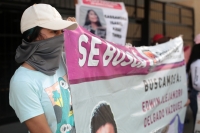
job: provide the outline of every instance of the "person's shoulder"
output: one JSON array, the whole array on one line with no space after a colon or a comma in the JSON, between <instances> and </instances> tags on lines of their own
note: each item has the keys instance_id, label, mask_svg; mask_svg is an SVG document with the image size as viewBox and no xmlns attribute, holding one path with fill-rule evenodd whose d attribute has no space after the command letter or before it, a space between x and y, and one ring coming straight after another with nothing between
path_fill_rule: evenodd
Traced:
<instances>
[{"instance_id":1,"label":"person's shoulder","mask_svg":"<svg viewBox=\"0 0 200 133\"><path fill-rule=\"evenodd\" d=\"M191 66L192 67L200 67L200 59L198 59L192 63Z\"/></svg>"},{"instance_id":2,"label":"person's shoulder","mask_svg":"<svg viewBox=\"0 0 200 133\"><path fill-rule=\"evenodd\" d=\"M195 61L199 63L200 61L200 59L198 59Z\"/></svg>"},{"instance_id":3,"label":"person's shoulder","mask_svg":"<svg viewBox=\"0 0 200 133\"><path fill-rule=\"evenodd\" d=\"M88 30L91 29L91 25L84 25L83 27Z\"/></svg>"},{"instance_id":4,"label":"person's shoulder","mask_svg":"<svg viewBox=\"0 0 200 133\"><path fill-rule=\"evenodd\" d=\"M106 31L106 28L104 27L98 27L98 31Z\"/></svg>"},{"instance_id":5,"label":"person's shoulder","mask_svg":"<svg viewBox=\"0 0 200 133\"><path fill-rule=\"evenodd\" d=\"M10 83L23 82L27 82L27 83L35 81L36 79L39 80L41 79L44 74L43 74L40 72L28 69L24 67L22 67L20 66L15 72L11 79Z\"/></svg>"}]
</instances>

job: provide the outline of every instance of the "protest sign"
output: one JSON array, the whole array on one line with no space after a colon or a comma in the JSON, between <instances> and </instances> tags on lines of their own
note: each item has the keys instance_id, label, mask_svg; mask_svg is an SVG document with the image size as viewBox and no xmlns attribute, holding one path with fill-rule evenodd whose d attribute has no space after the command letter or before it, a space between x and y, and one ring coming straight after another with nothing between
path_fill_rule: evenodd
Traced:
<instances>
[{"instance_id":1,"label":"protest sign","mask_svg":"<svg viewBox=\"0 0 200 133\"><path fill-rule=\"evenodd\" d=\"M125 45L127 32L128 22L128 15L127 13L123 2L115 2L100 0L79 0L77 5L76 3L76 19L79 24L92 33L102 38L120 45Z\"/></svg>"},{"instance_id":2,"label":"protest sign","mask_svg":"<svg viewBox=\"0 0 200 133\"><path fill-rule=\"evenodd\" d=\"M76 129L77 133L102 133L108 131L115 133L182 133L184 120L186 109L184 106L187 100L187 87L183 47L183 41L181 37L178 37L160 45L148 47L133 47L129 48L109 42L92 34L80 26L74 31L66 30L64 34L66 39L65 40L66 61L68 73L68 79L70 84Z\"/></svg>"}]
</instances>

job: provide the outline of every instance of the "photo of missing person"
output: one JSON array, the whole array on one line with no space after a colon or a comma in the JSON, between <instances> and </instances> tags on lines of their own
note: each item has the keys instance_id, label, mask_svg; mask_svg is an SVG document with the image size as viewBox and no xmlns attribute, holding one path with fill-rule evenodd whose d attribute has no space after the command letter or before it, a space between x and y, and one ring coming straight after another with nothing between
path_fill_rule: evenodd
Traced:
<instances>
[{"instance_id":1,"label":"photo of missing person","mask_svg":"<svg viewBox=\"0 0 200 133\"><path fill-rule=\"evenodd\" d=\"M84 17L86 18L82 18L79 20L85 20L85 21L81 23L80 21L80 23L83 27L92 33L104 39L106 39L106 33L105 22L103 13L101 9L98 9L94 8L90 9L83 7L82 7L80 11L80 17L86 16ZM82 15L83 14L85 15Z\"/></svg>"},{"instance_id":2,"label":"photo of missing person","mask_svg":"<svg viewBox=\"0 0 200 133\"><path fill-rule=\"evenodd\" d=\"M155 58L158 57L149 50L143 50L142 52L148 57L152 59L155 65L157 62Z\"/></svg>"},{"instance_id":3,"label":"photo of missing person","mask_svg":"<svg viewBox=\"0 0 200 133\"><path fill-rule=\"evenodd\" d=\"M105 102L100 102L94 109L92 113L91 122L91 133L117 133L117 129L113 114L111 110L111 108L109 104Z\"/></svg>"}]
</instances>

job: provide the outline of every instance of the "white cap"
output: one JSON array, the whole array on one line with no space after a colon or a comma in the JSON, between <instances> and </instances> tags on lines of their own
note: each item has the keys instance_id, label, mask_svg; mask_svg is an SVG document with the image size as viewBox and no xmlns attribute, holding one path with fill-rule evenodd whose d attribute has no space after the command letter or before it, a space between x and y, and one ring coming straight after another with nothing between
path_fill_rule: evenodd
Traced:
<instances>
[{"instance_id":1,"label":"white cap","mask_svg":"<svg viewBox=\"0 0 200 133\"><path fill-rule=\"evenodd\" d=\"M51 5L45 4L33 4L35 5L31 6L25 10L22 16L21 21L21 33L23 33L25 31L37 26L44 28L50 29L53 30L61 30L67 28L65 29L73 30L77 28L77 24L76 22L66 21L68 20L63 20L61 16L57 10L53 7Z\"/></svg>"}]
</instances>

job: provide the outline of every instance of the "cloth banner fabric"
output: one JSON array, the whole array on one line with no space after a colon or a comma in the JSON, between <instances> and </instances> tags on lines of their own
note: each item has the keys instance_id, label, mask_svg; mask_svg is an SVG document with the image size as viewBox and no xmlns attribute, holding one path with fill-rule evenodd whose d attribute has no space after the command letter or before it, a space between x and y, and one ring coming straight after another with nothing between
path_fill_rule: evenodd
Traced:
<instances>
[{"instance_id":1,"label":"cloth banner fabric","mask_svg":"<svg viewBox=\"0 0 200 133\"><path fill-rule=\"evenodd\" d=\"M185 67L183 48L183 41L181 37L178 37L167 42L156 46L150 46L134 47L128 48L124 46L118 45L95 36L85 29L79 26L75 31L65 30L65 43L66 61L68 73L68 79L71 90L72 100L76 129L77 133L104 133L110 131L109 133L182 133L186 109L184 105L187 100L187 87Z\"/></svg>"},{"instance_id":2,"label":"cloth banner fabric","mask_svg":"<svg viewBox=\"0 0 200 133\"><path fill-rule=\"evenodd\" d=\"M78 4L76 4L76 19L79 24L86 29L97 36L120 45L125 45L127 32L128 22L128 14L126 10L123 2L115 2L100 0L78 0Z\"/></svg>"}]
</instances>

